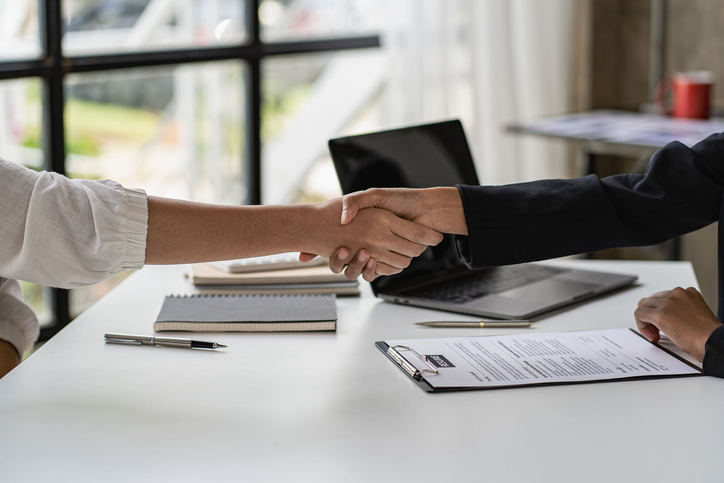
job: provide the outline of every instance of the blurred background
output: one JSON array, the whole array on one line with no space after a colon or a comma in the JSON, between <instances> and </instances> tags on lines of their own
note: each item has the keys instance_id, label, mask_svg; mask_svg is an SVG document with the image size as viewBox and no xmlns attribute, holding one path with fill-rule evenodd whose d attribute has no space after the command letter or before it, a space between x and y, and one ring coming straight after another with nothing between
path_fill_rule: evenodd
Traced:
<instances>
[{"instance_id":1,"label":"blurred background","mask_svg":"<svg viewBox=\"0 0 724 483\"><path fill-rule=\"evenodd\" d=\"M724 80L724 1L709 0L214 0L0 0L0 157L37 169L52 169L73 178L112 179L155 195L226 204L277 204L321 201L341 194L325 143L332 137L452 118L462 119L483 184L500 184L544 178L580 176L588 162L575 142L511 134L506 128L517 121L602 108L641 111L650 107L656 83L676 71L707 70ZM105 283L69 292L25 284L26 297L43 317L45 338L100 297L127 274L122 274ZM716 308L715 227L684 237L678 257L694 262L707 301ZM594 169L601 175L630 171L637 160L623 156L597 156ZM610 252L593 256L661 259L660 249ZM714 90L714 108L723 107L721 90Z\"/></svg>"}]
</instances>

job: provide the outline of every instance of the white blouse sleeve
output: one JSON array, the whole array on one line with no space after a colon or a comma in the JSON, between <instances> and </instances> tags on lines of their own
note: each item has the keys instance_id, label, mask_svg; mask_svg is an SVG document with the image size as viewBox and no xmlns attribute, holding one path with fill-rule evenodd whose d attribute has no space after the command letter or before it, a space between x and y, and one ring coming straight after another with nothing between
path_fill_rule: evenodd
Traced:
<instances>
[{"instance_id":1,"label":"white blouse sleeve","mask_svg":"<svg viewBox=\"0 0 724 483\"><path fill-rule=\"evenodd\" d=\"M38 173L18 165L0 160L0 249L0 277L18 279L39 284L65 288L73 288L93 284L106 279L123 270L142 268L145 258L148 213L146 196L143 191L126 189L114 181L71 180L55 173L44 172Z\"/></svg>"},{"instance_id":2,"label":"white blouse sleeve","mask_svg":"<svg viewBox=\"0 0 724 483\"><path fill-rule=\"evenodd\" d=\"M0 160L0 278L23 280L49 286L72 288L93 284L106 279L121 271L140 268L145 260L148 214L146 193L142 191L127 189L112 181L71 180L55 173L33 171L16 164ZM18 305L20 287L13 280L7 281L0 281L0 315L0 337L14 344L21 354L37 339L37 320L28 307Z\"/></svg>"}]
</instances>

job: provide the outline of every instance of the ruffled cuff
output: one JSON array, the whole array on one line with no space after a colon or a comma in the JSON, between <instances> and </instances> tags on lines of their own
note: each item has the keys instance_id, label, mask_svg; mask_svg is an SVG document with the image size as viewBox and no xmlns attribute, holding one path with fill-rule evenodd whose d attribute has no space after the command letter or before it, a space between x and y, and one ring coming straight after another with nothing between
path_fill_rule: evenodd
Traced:
<instances>
[{"instance_id":1,"label":"ruffled cuff","mask_svg":"<svg viewBox=\"0 0 724 483\"><path fill-rule=\"evenodd\" d=\"M146 193L142 190L128 189L124 188L127 205L127 250L125 259L122 266L122 270L132 270L141 268L145 262L146 246L148 223L148 205Z\"/></svg>"}]
</instances>

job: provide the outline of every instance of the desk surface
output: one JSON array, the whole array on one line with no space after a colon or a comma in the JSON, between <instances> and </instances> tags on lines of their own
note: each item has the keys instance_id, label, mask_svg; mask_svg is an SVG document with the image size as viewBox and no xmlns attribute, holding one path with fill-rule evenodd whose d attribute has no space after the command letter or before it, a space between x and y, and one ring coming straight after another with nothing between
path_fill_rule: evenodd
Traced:
<instances>
[{"instance_id":1,"label":"desk surface","mask_svg":"<svg viewBox=\"0 0 724 483\"><path fill-rule=\"evenodd\" d=\"M509 389L427 395L376 349L373 342L384 339L508 333L512 330L550 331L634 326L632 312L639 298L677 285L697 286L691 265L683 262L608 262L580 260L554 263L639 274L639 285L559 312L538 321L533 329L432 329L413 326L412 321L472 318L385 303L372 297L365 284L362 297L338 299L338 332L334 333L218 334L209 337L229 346L228 350L213 352L103 344L103 332L149 333L165 294L188 292L191 287L182 279L183 267L147 267L132 276L57 335L0 382L0 471L3 481L196 481L303 482L446 481L535 482L687 481L721 480L720 439L724 429L724 380L708 377Z\"/></svg>"}]
</instances>

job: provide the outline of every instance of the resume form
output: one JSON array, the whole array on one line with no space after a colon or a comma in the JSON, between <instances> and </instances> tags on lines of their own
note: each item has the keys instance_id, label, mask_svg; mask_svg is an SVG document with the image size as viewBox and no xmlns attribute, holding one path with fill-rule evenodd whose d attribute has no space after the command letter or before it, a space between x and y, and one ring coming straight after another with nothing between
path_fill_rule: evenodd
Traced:
<instances>
[{"instance_id":1,"label":"resume form","mask_svg":"<svg viewBox=\"0 0 724 483\"><path fill-rule=\"evenodd\" d=\"M595 381L631 378L694 375L701 374L701 370L654 344L630 329L614 329L470 337L429 339L390 340L378 345L382 350L385 343L387 354L417 380L424 379L433 389L476 388ZM417 369L414 373L405 367L405 362Z\"/></svg>"}]
</instances>

